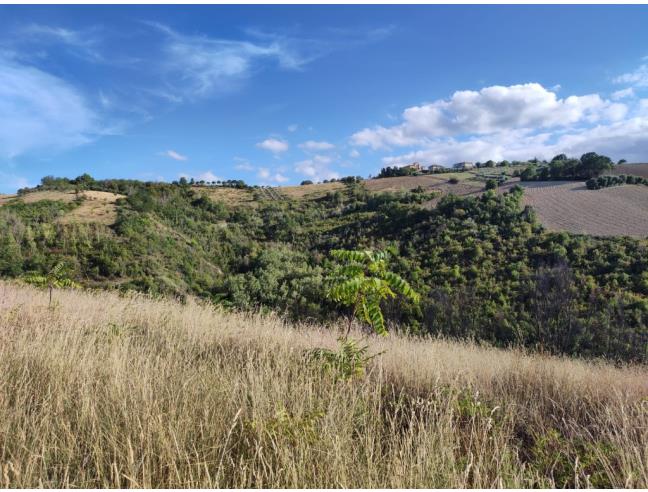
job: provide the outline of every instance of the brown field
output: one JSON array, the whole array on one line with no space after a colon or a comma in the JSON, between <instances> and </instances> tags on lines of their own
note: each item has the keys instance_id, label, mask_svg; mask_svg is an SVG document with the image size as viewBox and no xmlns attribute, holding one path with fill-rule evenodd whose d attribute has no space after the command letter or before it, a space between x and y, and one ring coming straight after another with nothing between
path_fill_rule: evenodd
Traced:
<instances>
[{"instance_id":1,"label":"brown field","mask_svg":"<svg viewBox=\"0 0 648 492\"><path fill-rule=\"evenodd\" d=\"M550 230L587 234L598 236L629 236L641 238L648 236L648 186L628 185L605 188L600 190L587 190L582 182L557 182L531 182L521 183L525 188L524 203L533 207L537 213L539 220Z\"/></svg>"},{"instance_id":2,"label":"brown field","mask_svg":"<svg viewBox=\"0 0 648 492\"><path fill-rule=\"evenodd\" d=\"M48 308L47 292L0 282L0 487L163 488L203 487L326 488L599 487L648 488L648 369L499 350L440 339L392 336L368 339L370 354L385 351L369 364L366 375L342 381L303 354L312 347L335 347L336 332L317 325L291 325L277 317L222 312L189 299L186 304L107 292L55 291L53 308Z\"/></svg>"},{"instance_id":3,"label":"brown field","mask_svg":"<svg viewBox=\"0 0 648 492\"><path fill-rule=\"evenodd\" d=\"M616 165L613 170L610 174L618 175L621 174L639 176L643 177L648 178L648 163L637 163L635 164L626 164Z\"/></svg>"},{"instance_id":4,"label":"brown field","mask_svg":"<svg viewBox=\"0 0 648 492\"><path fill-rule=\"evenodd\" d=\"M310 200L320 198L324 196L329 192L342 189L346 186L343 183L337 182L325 183L299 186L287 186L274 188L280 193L292 199L303 199Z\"/></svg>"}]
</instances>

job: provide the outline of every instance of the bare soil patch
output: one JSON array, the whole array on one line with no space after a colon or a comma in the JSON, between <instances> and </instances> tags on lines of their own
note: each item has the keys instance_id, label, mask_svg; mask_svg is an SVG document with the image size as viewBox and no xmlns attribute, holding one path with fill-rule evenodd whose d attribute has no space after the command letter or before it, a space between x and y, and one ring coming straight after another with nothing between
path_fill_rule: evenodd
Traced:
<instances>
[{"instance_id":1,"label":"bare soil patch","mask_svg":"<svg viewBox=\"0 0 648 492\"><path fill-rule=\"evenodd\" d=\"M527 182L521 184L525 188L524 203L533 207L543 225L549 230L562 231L600 236L627 236L643 238L648 236L648 187L637 185L626 185L606 188L599 190L587 190L583 182L556 182Z\"/></svg>"}]
</instances>

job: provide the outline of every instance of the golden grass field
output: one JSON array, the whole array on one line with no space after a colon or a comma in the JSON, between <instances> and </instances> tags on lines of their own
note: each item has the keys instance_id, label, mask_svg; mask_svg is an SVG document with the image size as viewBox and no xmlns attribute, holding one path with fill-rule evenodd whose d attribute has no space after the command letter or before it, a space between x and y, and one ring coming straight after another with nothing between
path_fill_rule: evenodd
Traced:
<instances>
[{"instance_id":1,"label":"golden grass field","mask_svg":"<svg viewBox=\"0 0 648 492\"><path fill-rule=\"evenodd\" d=\"M97 223L106 225L110 225L114 223L117 217L116 201L125 196L108 192L96 191L82 191L78 194L84 198L84 199L77 208L59 218L59 223ZM60 201L68 203L74 201L77 196L75 192L71 191L67 192L59 191L39 191L27 193L21 196L11 195L0 196L0 206L13 200L23 201L25 203L33 203L44 200Z\"/></svg>"},{"instance_id":2,"label":"golden grass field","mask_svg":"<svg viewBox=\"0 0 648 492\"><path fill-rule=\"evenodd\" d=\"M331 192L344 189L345 185L340 182L335 182L331 183L321 183L309 185L297 186L285 186L276 188L278 192L287 197L293 199L303 199L307 200L320 198Z\"/></svg>"},{"instance_id":3,"label":"golden grass field","mask_svg":"<svg viewBox=\"0 0 648 492\"><path fill-rule=\"evenodd\" d=\"M0 282L0 487L479 487L648 487L648 368L598 363L477 347L473 344L396 336L369 340L370 353L385 352L372 361L365 376L341 381L303 355L311 347L335 347L336 333L321 326L291 325L277 317L221 312L190 299L186 304L106 292L54 291L54 306L48 309L47 292Z\"/></svg>"},{"instance_id":4,"label":"golden grass field","mask_svg":"<svg viewBox=\"0 0 648 492\"><path fill-rule=\"evenodd\" d=\"M543 225L551 230L600 236L625 235L640 238L648 237L648 187L641 185L627 185L610 187L599 190L588 190L582 182L572 182L548 181L546 182L531 182L521 183L524 187L524 203L533 207Z\"/></svg>"}]
</instances>

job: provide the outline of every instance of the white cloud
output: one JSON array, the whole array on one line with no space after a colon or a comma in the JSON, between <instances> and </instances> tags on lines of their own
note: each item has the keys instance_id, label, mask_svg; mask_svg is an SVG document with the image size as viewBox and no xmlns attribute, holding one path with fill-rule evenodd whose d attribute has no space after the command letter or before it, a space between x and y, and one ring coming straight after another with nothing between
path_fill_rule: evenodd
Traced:
<instances>
[{"instance_id":1,"label":"white cloud","mask_svg":"<svg viewBox=\"0 0 648 492\"><path fill-rule=\"evenodd\" d=\"M287 127L287 130L292 133L298 130L298 125L296 124L292 124Z\"/></svg>"},{"instance_id":2,"label":"white cloud","mask_svg":"<svg viewBox=\"0 0 648 492\"><path fill-rule=\"evenodd\" d=\"M349 154L350 157L353 158L357 158L360 156L360 152L356 149L352 149Z\"/></svg>"},{"instance_id":3,"label":"white cloud","mask_svg":"<svg viewBox=\"0 0 648 492\"><path fill-rule=\"evenodd\" d=\"M565 127L578 123L592 123L604 120L619 120L623 118L627 110L625 105L604 100L597 94L559 98L555 94L536 83L518 85L485 87L479 91L457 91L448 99L408 108L402 114L403 122L399 125L387 128L379 126L371 129L367 128L355 133L351 138L353 145L369 146L375 149L420 144L427 139L468 135L482 135L517 129L535 129Z\"/></svg>"},{"instance_id":4,"label":"white cloud","mask_svg":"<svg viewBox=\"0 0 648 492\"><path fill-rule=\"evenodd\" d=\"M611 94L611 99L614 100L619 100L627 98L631 98L635 96L635 94L634 89L630 87L631 88L628 88L616 91Z\"/></svg>"},{"instance_id":5,"label":"white cloud","mask_svg":"<svg viewBox=\"0 0 648 492\"><path fill-rule=\"evenodd\" d=\"M11 158L31 151L42 150L60 150L88 143L100 132L98 117L77 89L63 80L41 70L0 57L0 157Z\"/></svg>"},{"instance_id":6,"label":"white cloud","mask_svg":"<svg viewBox=\"0 0 648 492\"><path fill-rule=\"evenodd\" d=\"M390 127L367 128L352 135L352 143L379 149L399 147L410 147L406 152L384 156L382 160L384 165L403 165L416 161L449 165L458 161L521 160L534 157L549 158L560 153L577 156L589 151L606 154L615 159L622 158L638 161L648 161L648 99L636 100L633 91L625 89L612 95L612 100L608 100L597 94L560 98L538 84L526 84L507 87L490 87L477 91L461 91L454 93L451 98L409 108L403 112L401 124ZM612 101L624 99L625 104Z\"/></svg>"},{"instance_id":7,"label":"white cloud","mask_svg":"<svg viewBox=\"0 0 648 492\"><path fill-rule=\"evenodd\" d=\"M193 178L196 182L201 181L211 182L212 181L219 181L223 179L216 175L210 170L204 172L192 175L185 173L179 173L178 176L180 178L185 177L183 178L189 179Z\"/></svg>"},{"instance_id":8,"label":"white cloud","mask_svg":"<svg viewBox=\"0 0 648 492\"><path fill-rule=\"evenodd\" d=\"M173 150L168 150L162 153L162 155L163 155L177 161L187 161L188 157L177 152Z\"/></svg>"},{"instance_id":9,"label":"white cloud","mask_svg":"<svg viewBox=\"0 0 648 492\"><path fill-rule=\"evenodd\" d=\"M261 179L266 182L282 183L286 182L290 179L278 172L273 173L267 168L262 167L258 169L257 177Z\"/></svg>"},{"instance_id":10,"label":"white cloud","mask_svg":"<svg viewBox=\"0 0 648 492\"><path fill-rule=\"evenodd\" d=\"M644 88L648 87L648 64L641 64L638 68L631 72L626 73L619 76L614 79L614 82L619 83L631 85L638 88Z\"/></svg>"},{"instance_id":11,"label":"white cloud","mask_svg":"<svg viewBox=\"0 0 648 492\"><path fill-rule=\"evenodd\" d=\"M634 117L620 121L599 125L589 128L574 129L563 134L541 133L532 135L522 131L503 132L497 135L477 136L467 140L447 139L440 139L417 150L400 155L383 157L384 165L404 165L416 161L424 163L437 163L448 165L461 161L512 160L525 160L533 157L548 159L561 153L577 157L586 152L593 151L607 155L616 160L622 158L632 162L645 162L648 158L648 100L646 100L644 115L641 104Z\"/></svg>"},{"instance_id":12,"label":"white cloud","mask_svg":"<svg viewBox=\"0 0 648 492\"><path fill-rule=\"evenodd\" d=\"M220 181L223 179L222 178L216 175L211 171L207 171L197 175L195 178L198 181L205 181L209 182L216 181Z\"/></svg>"},{"instance_id":13,"label":"white cloud","mask_svg":"<svg viewBox=\"0 0 648 492\"><path fill-rule=\"evenodd\" d=\"M297 162L294 169L298 173L316 181L320 181L325 179L340 178L339 174L329 168L329 164L332 162L332 158L322 155L315 155L311 158Z\"/></svg>"},{"instance_id":14,"label":"white cloud","mask_svg":"<svg viewBox=\"0 0 648 492\"><path fill-rule=\"evenodd\" d=\"M334 149L335 147L334 145L328 142L324 141L316 141L310 140L300 144L299 143L299 147L303 150L308 151L325 151Z\"/></svg>"},{"instance_id":15,"label":"white cloud","mask_svg":"<svg viewBox=\"0 0 648 492\"><path fill-rule=\"evenodd\" d=\"M287 151L290 145L285 141L273 138L270 138L256 144L257 147L262 149L267 150L275 154L281 153Z\"/></svg>"}]
</instances>

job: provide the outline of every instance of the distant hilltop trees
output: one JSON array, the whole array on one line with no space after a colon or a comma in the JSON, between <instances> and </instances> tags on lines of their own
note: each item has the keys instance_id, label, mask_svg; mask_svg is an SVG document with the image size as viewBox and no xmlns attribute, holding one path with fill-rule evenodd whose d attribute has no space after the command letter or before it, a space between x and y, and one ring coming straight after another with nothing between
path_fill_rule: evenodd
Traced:
<instances>
[{"instance_id":1,"label":"distant hilltop trees","mask_svg":"<svg viewBox=\"0 0 648 492\"><path fill-rule=\"evenodd\" d=\"M549 163L543 162L532 163L519 174L522 181L570 180L586 180L597 177L613 168L614 164L609 157L592 152L589 152L582 155L579 159L575 158L569 158L564 154L556 155Z\"/></svg>"}]
</instances>

